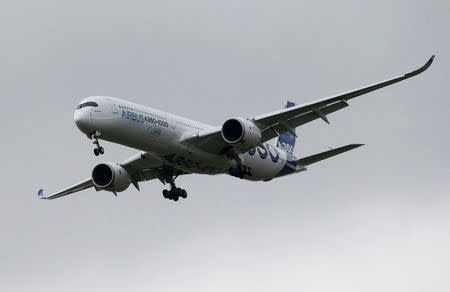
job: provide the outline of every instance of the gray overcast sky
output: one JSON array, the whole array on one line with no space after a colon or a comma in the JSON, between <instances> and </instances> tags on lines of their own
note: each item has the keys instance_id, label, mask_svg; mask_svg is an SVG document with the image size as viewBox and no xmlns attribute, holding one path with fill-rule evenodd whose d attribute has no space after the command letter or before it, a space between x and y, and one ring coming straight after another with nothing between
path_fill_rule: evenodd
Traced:
<instances>
[{"instance_id":1,"label":"gray overcast sky","mask_svg":"<svg viewBox=\"0 0 450 292\"><path fill-rule=\"evenodd\" d=\"M0 204L0 290L7 291L291 291L450 291L450 242L450 146L449 131L450 5L448 1L282 1L2 1L0 5L0 34L1 158L2 200ZM429 71L412 79L351 101L350 107L330 116L331 126L318 120L299 129L298 156L304 156L349 143L366 143L364 147L310 167L307 172L265 183L244 182L228 176L185 176L177 181L190 192L190 199L175 203L161 198L162 183L155 181L141 185L141 193L132 188L115 198L109 193L90 190L54 201L38 201L36 191L43 186L50 193L88 177L93 166L102 161L122 161L136 151L105 142L106 155L94 158L91 145L73 124L73 111L80 98L91 95L115 96L216 125L233 116L251 116L279 109L286 98L302 103L402 74L422 65L433 54L438 55Z\"/></svg>"}]
</instances>

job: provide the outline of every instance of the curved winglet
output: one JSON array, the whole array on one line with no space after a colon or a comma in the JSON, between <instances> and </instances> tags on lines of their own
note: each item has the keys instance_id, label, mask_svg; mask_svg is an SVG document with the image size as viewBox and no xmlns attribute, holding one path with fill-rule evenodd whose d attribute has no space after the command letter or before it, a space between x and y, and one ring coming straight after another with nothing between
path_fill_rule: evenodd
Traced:
<instances>
[{"instance_id":1,"label":"curved winglet","mask_svg":"<svg viewBox=\"0 0 450 292\"><path fill-rule=\"evenodd\" d=\"M432 63L435 57L435 55L432 55L431 57L425 65L426 69L425 67L426 70Z\"/></svg>"},{"instance_id":2,"label":"curved winglet","mask_svg":"<svg viewBox=\"0 0 450 292\"><path fill-rule=\"evenodd\" d=\"M46 198L44 196L43 189L40 189L38 192L38 198L42 199Z\"/></svg>"},{"instance_id":3,"label":"curved winglet","mask_svg":"<svg viewBox=\"0 0 450 292\"><path fill-rule=\"evenodd\" d=\"M419 74L423 72L429 68L433 62L435 57L435 55L432 55L430 59L420 68L409 73L405 74L405 77L409 77L408 78Z\"/></svg>"}]
</instances>

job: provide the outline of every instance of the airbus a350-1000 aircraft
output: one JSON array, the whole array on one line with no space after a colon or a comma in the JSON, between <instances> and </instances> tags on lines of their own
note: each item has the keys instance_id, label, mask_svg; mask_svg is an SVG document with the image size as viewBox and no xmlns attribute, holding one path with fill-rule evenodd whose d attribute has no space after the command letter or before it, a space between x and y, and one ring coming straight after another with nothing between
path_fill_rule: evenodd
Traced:
<instances>
[{"instance_id":1,"label":"airbus a350-1000 aircraft","mask_svg":"<svg viewBox=\"0 0 450 292\"><path fill-rule=\"evenodd\" d=\"M317 119L330 123L326 116L348 106L348 100L420 74L433 63L433 55L424 66L407 74L365 87L300 105L288 101L284 109L250 118L237 117L226 120L221 126L215 127L117 98L102 96L94 96L83 99L76 109L74 115L75 124L96 146L93 153L97 156L105 152L98 140L105 140L137 149L142 151L122 163L101 163L95 166L90 177L77 184L46 197L41 189L38 194L41 199L53 199L93 187L98 191L103 190L116 194L125 190L132 184L139 190L139 182L157 179L171 188L163 191L163 197L176 201L187 196L186 190L176 187L175 181L178 176L188 174L226 174L243 179L255 181L266 181L303 171L309 165L361 146L363 144L352 144L299 159L293 155L296 137L295 128ZM276 144L268 141L277 137Z\"/></svg>"}]
</instances>

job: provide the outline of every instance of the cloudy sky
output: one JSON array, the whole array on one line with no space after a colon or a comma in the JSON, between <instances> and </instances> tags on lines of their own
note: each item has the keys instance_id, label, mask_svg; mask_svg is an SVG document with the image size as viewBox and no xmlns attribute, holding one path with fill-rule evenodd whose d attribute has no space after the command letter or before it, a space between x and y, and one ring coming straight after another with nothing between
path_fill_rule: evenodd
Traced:
<instances>
[{"instance_id":1,"label":"cloudy sky","mask_svg":"<svg viewBox=\"0 0 450 292\"><path fill-rule=\"evenodd\" d=\"M0 290L5 291L330 291L449 291L450 287L450 166L450 83L449 1L281 1L2 1L0 5L0 36L1 160L2 200L0 204ZM122 161L137 151L105 142L106 155L93 157L91 144L73 123L73 111L80 98L91 95L112 95L218 126L231 116L251 116L279 109L287 98L299 104L405 73L423 64L434 53L436 62L422 75L351 101L351 106L330 116L331 126L317 120L300 128L296 154L300 157L351 143L366 143L364 147L312 166L306 172L265 183L252 183L225 176L188 176L179 178L178 184L189 191L189 198L176 203L162 198L163 185L157 181L142 184L140 193L131 187L117 198L106 192L86 191L54 201L39 201L35 193L43 186L50 193L89 177L92 168L102 161Z\"/></svg>"}]
</instances>

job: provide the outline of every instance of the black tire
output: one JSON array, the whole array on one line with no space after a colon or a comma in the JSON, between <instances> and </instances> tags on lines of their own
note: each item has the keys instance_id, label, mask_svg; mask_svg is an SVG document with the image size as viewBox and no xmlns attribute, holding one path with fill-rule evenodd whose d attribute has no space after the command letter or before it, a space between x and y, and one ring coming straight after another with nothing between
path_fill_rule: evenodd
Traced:
<instances>
[{"instance_id":1,"label":"black tire","mask_svg":"<svg viewBox=\"0 0 450 292\"><path fill-rule=\"evenodd\" d=\"M96 147L94 150L95 157L96 156L100 155L99 154L99 151Z\"/></svg>"},{"instance_id":2,"label":"black tire","mask_svg":"<svg viewBox=\"0 0 450 292\"><path fill-rule=\"evenodd\" d=\"M167 199L167 197L168 199L170 195L168 190L163 190L163 197Z\"/></svg>"},{"instance_id":3,"label":"black tire","mask_svg":"<svg viewBox=\"0 0 450 292\"><path fill-rule=\"evenodd\" d=\"M182 189L182 192L181 197L184 199L188 198L187 197L187 191L184 189Z\"/></svg>"},{"instance_id":4,"label":"black tire","mask_svg":"<svg viewBox=\"0 0 450 292\"><path fill-rule=\"evenodd\" d=\"M99 154L104 154L104 148L103 147L99 147L98 150Z\"/></svg>"},{"instance_id":5,"label":"black tire","mask_svg":"<svg viewBox=\"0 0 450 292\"><path fill-rule=\"evenodd\" d=\"M178 201L179 197L178 196L174 196L173 199L174 201Z\"/></svg>"}]
</instances>

